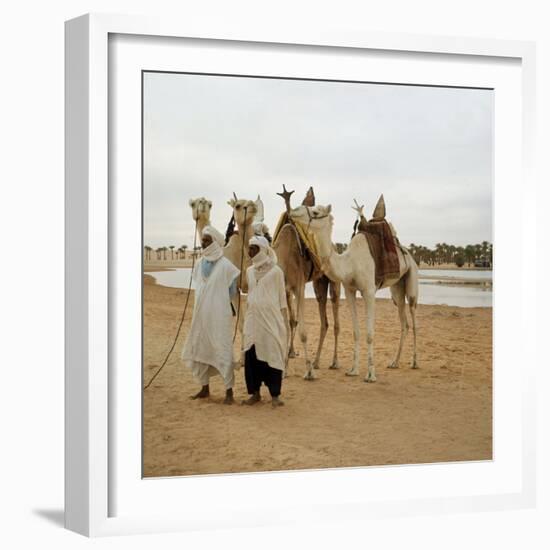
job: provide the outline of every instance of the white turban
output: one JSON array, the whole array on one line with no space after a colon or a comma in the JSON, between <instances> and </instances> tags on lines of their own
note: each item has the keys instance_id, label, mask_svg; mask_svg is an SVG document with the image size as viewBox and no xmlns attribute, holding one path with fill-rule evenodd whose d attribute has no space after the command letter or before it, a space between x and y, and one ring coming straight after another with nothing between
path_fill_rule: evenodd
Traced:
<instances>
[{"instance_id":1,"label":"white turban","mask_svg":"<svg viewBox=\"0 0 550 550\"><path fill-rule=\"evenodd\" d=\"M262 236L269 232L269 228L264 223L260 221L261 222L253 222L252 226L254 234L260 236Z\"/></svg>"},{"instance_id":2,"label":"white turban","mask_svg":"<svg viewBox=\"0 0 550 550\"><path fill-rule=\"evenodd\" d=\"M208 225L204 227L202 231L202 235L208 235L216 242L221 246L223 247L225 243L225 239L223 235L216 229L212 226Z\"/></svg>"},{"instance_id":3,"label":"white turban","mask_svg":"<svg viewBox=\"0 0 550 550\"><path fill-rule=\"evenodd\" d=\"M254 269L255 276L257 281L261 279L273 266L275 263L274 259L270 253L272 251L270 248L269 242L265 237L256 235L249 240L249 245L254 245L259 247L260 251L253 257L251 259Z\"/></svg>"},{"instance_id":4,"label":"white turban","mask_svg":"<svg viewBox=\"0 0 550 550\"><path fill-rule=\"evenodd\" d=\"M269 250L269 242L265 237L257 235L254 235L249 241L249 245L253 245L258 246L261 250L265 250L265 251Z\"/></svg>"}]
</instances>

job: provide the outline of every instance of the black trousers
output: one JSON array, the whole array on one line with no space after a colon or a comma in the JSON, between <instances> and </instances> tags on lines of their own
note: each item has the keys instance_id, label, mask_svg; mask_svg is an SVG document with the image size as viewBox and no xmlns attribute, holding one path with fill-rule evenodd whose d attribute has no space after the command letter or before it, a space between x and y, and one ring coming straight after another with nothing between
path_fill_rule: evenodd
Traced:
<instances>
[{"instance_id":1,"label":"black trousers","mask_svg":"<svg viewBox=\"0 0 550 550\"><path fill-rule=\"evenodd\" d=\"M248 394L252 394L260 390L262 382L267 386L272 397L277 397L280 395L282 382L282 371L271 367L267 362L259 360L256 355L255 346L253 346L245 352L245 378Z\"/></svg>"}]
</instances>

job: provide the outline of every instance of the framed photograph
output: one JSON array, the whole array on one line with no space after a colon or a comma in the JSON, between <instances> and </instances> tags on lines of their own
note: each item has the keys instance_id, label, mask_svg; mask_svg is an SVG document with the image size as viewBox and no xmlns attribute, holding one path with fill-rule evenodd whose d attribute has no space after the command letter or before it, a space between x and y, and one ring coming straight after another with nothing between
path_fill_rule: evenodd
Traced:
<instances>
[{"instance_id":1,"label":"framed photograph","mask_svg":"<svg viewBox=\"0 0 550 550\"><path fill-rule=\"evenodd\" d=\"M534 44L524 42L372 33L353 34L193 28L170 20L88 14L66 23L66 528L90 536L350 519L528 507L535 503L534 331L527 329L534 316L535 291L524 266L534 269L534 213L530 208L534 185L530 176L534 117Z\"/></svg>"}]
</instances>

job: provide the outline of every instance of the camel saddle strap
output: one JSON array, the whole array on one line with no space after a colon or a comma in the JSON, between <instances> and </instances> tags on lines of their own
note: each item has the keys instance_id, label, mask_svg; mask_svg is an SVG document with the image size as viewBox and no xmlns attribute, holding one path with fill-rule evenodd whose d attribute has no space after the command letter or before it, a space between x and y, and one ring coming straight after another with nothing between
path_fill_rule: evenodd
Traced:
<instances>
[{"instance_id":1,"label":"camel saddle strap","mask_svg":"<svg viewBox=\"0 0 550 550\"><path fill-rule=\"evenodd\" d=\"M375 219L367 222L363 217L358 228L358 232L363 234L368 242L369 248L375 264L375 283L377 288L381 288L386 280L399 278L400 272L400 263L394 237L390 227L385 219Z\"/></svg>"}]
</instances>

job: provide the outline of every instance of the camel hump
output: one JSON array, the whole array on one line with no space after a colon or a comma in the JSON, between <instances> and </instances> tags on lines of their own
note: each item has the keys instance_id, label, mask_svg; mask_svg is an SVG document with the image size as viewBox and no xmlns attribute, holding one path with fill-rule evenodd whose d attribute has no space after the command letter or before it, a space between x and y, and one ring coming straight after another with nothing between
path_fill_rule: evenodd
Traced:
<instances>
[{"instance_id":1,"label":"camel hump","mask_svg":"<svg viewBox=\"0 0 550 550\"><path fill-rule=\"evenodd\" d=\"M315 206L315 196L314 192L313 187L310 186L302 202L302 205L309 207L311 207Z\"/></svg>"},{"instance_id":2,"label":"camel hump","mask_svg":"<svg viewBox=\"0 0 550 550\"><path fill-rule=\"evenodd\" d=\"M299 236L295 228L292 224L288 223L284 223L279 229L278 233L274 239L274 243L279 243L280 239L285 239L298 240L299 245Z\"/></svg>"},{"instance_id":3,"label":"camel hump","mask_svg":"<svg viewBox=\"0 0 550 550\"><path fill-rule=\"evenodd\" d=\"M379 199L376 205L372 215L373 219L384 219L386 215L386 210L384 198L383 194L382 194Z\"/></svg>"}]
</instances>

